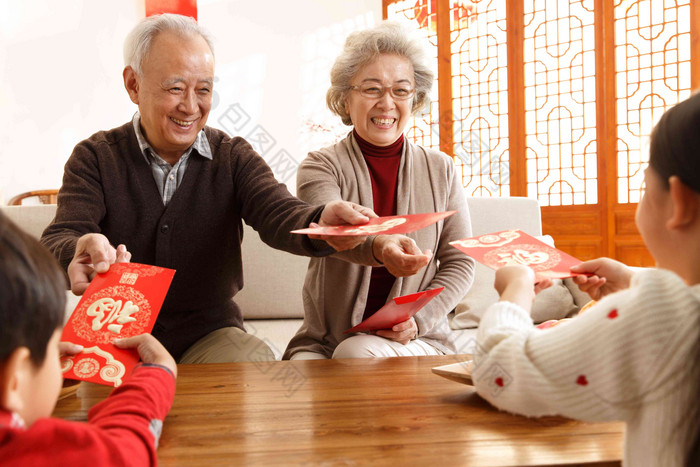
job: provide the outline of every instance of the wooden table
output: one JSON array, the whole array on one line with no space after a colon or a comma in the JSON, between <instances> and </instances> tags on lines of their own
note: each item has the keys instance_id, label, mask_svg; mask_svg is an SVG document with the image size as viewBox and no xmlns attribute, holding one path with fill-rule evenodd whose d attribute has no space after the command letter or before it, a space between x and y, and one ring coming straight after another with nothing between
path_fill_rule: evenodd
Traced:
<instances>
[{"instance_id":1,"label":"wooden table","mask_svg":"<svg viewBox=\"0 0 700 467\"><path fill-rule=\"evenodd\" d=\"M180 365L175 402L165 424L158 451L161 465L204 466L221 465L392 465L486 466L491 465L577 465L618 466L622 455L623 423L586 423L555 417L532 419L500 412L479 397L472 387L456 383L431 373L433 367L467 359L467 356L373 359ZM53 415L72 420L86 420L87 410L108 395L109 388L83 382L76 395L60 400Z\"/></svg>"}]
</instances>

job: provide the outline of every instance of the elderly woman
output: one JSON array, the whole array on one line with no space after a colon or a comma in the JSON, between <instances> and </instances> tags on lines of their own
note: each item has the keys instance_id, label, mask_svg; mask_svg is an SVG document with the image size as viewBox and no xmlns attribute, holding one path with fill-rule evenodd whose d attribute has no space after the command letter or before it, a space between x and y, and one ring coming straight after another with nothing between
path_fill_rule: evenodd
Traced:
<instances>
[{"instance_id":1,"label":"elderly woman","mask_svg":"<svg viewBox=\"0 0 700 467\"><path fill-rule=\"evenodd\" d=\"M331 71L331 87L327 93L327 104L353 131L339 143L308 155L299 168L297 179L297 196L312 204L323 204L333 200L352 201L373 209L380 216L399 215L454 210L458 212L436 224L407 235L371 235L364 243L349 251L310 260L303 291L305 314L303 325L290 342L284 356L288 359L353 358L447 354L455 351L446 316L466 293L473 279L473 261L447 243L471 236L468 210L459 177L452 159L443 153L413 144L402 134L413 116L426 106L433 79L421 41L398 24L385 22L376 27L351 34ZM444 290L411 319L375 333L350 335L343 332L373 314L391 298L443 286Z\"/></svg>"}]
</instances>

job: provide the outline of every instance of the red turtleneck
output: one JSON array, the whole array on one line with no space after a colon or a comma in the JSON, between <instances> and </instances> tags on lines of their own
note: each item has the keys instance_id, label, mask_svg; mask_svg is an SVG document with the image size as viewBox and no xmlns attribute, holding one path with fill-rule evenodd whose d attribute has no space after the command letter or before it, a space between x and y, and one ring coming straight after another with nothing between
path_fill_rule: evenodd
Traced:
<instances>
[{"instance_id":1,"label":"red turtleneck","mask_svg":"<svg viewBox=\"0 0 700 467\"><path fill-rule=\"evenodd\" d=\"M398 173L404 142L404 135L391 145L383 147L373 145L363 139L354 130L354 134L369 170L372 185L373 203L373 210L380 216L387 216L396 215L396 194ZM396 279L383 267L373 268L366 306L363 319L367 318L383 306Z\"/></svg>"}]
</instances>

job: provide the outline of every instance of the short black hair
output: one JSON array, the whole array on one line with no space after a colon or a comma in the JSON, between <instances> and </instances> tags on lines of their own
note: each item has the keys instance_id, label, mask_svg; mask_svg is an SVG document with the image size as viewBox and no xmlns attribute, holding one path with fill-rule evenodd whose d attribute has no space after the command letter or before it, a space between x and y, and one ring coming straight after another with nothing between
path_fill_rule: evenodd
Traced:
<instances>
[{"instance_id":1,"label":"short black hair","mask_svg":"<svg viewBox=\"0 0 700 467\"><path fill-rule=\"evenodd\" d=\"M63 325L65 311L67 283L63 272L53 255L34 238L22 230L0 211L0 363L5 362L15 349L23 346L29 348L31 361L38 366L42 364L46 356L47 345L54 332Z\"/></svg>"},{"instance_id":2,"label":"short black hair","mask_svg":"<svg viewBox=\"0 0 700 467\"><path fill-rule=\"evenodd\" d=\"M695 191L700 193L700 93L696 92L687 99L678 103L665 112L653 130L650 141L649 164L660 177L667 188L670 176L678 176L685 185Z\"/></svg>"}]
</instances>

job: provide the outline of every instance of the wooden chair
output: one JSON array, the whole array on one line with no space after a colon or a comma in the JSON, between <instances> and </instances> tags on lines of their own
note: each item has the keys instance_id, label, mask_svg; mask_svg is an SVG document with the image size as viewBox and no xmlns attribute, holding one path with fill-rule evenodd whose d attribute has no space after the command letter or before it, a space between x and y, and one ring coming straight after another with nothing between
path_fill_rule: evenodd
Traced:
<instances>
[{"instance_id":1,"label":"wooden chair","mask_svg":"<svg viewBox=\"0 0 700 467\"><path fill-rule=\"evenodd\" d=\"M9 200L8 205L21 205L24 199L35 197L39 199L40 204L57 204L58 189L50 189L48 190L38 190L22 193L13 197Z\"/></svg>"}]
</instances>

